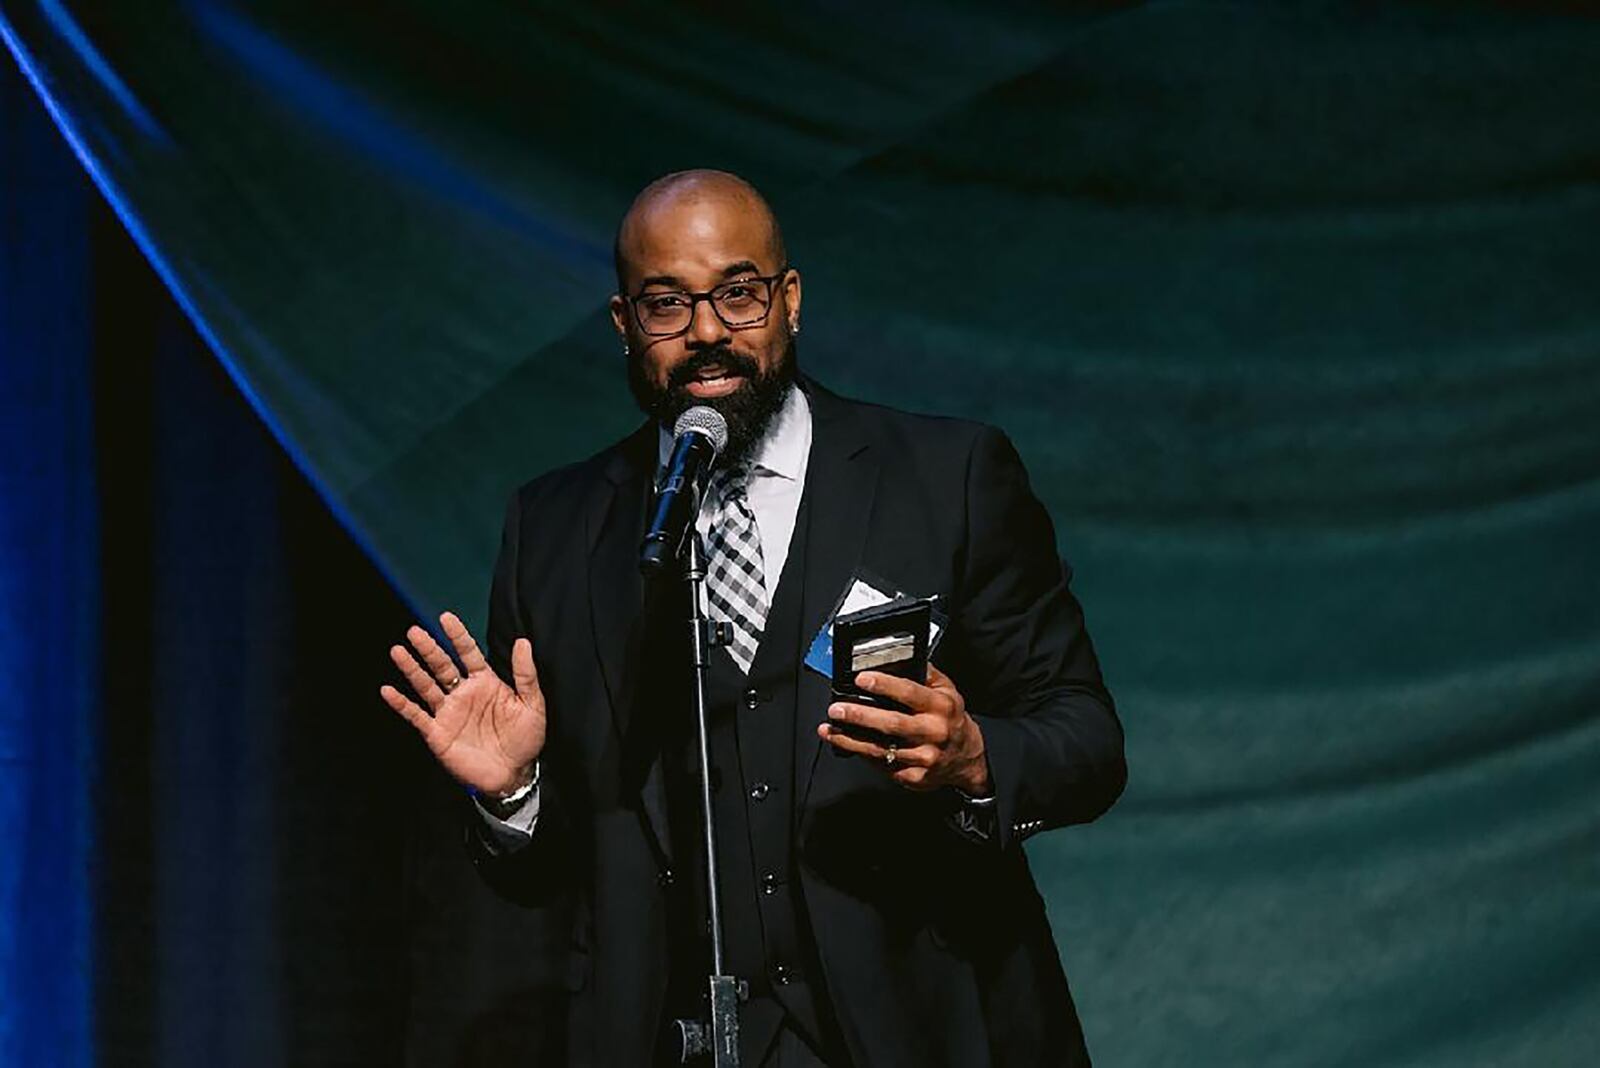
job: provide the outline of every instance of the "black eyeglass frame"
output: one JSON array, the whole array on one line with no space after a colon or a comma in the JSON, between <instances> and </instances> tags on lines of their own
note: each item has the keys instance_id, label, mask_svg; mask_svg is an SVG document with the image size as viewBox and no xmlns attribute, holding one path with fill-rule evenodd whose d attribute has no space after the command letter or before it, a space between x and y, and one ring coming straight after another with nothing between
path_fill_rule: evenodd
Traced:
<instances>
[{"instance_id":1,"label":"black eyeglass frame","mask_svg":"<svg viewBox=\"0 0 1600 1068\"><path fill-rule=\"evenodd\" d=\"M652 338L668 338L686 333L693 325L696 311L701 300L709 303L717 319L729 330L743 330L765 325L770 315L777 283L795 268L786 263L774 274L767 276L753 276L729 279L706 291L666 290L647 294L644 286L634 295L624 297L633 311L636 324L643 333ZM760 318L737 324L727 322L712 296L725 286L760 281L768 287L769 296ZM670 294L686 297L691 301L685 326L658 334L646 328L638 306L648 296L661 296Z\"/></svg>"}]
</instances>

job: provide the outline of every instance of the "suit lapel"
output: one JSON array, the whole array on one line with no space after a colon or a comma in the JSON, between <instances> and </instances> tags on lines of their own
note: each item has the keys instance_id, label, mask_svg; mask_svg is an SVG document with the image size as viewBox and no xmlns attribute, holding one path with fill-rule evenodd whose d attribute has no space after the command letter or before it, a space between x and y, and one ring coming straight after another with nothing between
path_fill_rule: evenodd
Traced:
<instances>
[{"instance_id":1,"label":"suit lapel","mask_svg":"<svg viewBox=\"0 0 1600 1068\"><path fill-rule=\"evenodd\" d=\"M647 614L637 555L642 538L656 455L657 430L650 422L625 441L605 466L606 484L595 495L585 516L590 550L588 573L594 640L621 754L619 769L624 796L637 789L650 828L664 856L668 842L665 797L660 771L659 746L648 723L637 722L632 713L637 698Z\"/></svg>"},{"instance_id":2,"label":"suit lapel","mask_svg":"<svg viewBox=\"0 0 1600 1068\"><path fill-rule=\"evenodd\" d=\"M827 620L859 563L871 516L879 468L854 408L809 380L805 385L813 417L812 453L807 470L808 523L800 656ZM817 722L808 710L825 708L831 696L830 682L803 665L799 670L795 749L795 778L799 812L803 812L817 768L823 743L816 735Z\"/></svg>"}]
</instances>

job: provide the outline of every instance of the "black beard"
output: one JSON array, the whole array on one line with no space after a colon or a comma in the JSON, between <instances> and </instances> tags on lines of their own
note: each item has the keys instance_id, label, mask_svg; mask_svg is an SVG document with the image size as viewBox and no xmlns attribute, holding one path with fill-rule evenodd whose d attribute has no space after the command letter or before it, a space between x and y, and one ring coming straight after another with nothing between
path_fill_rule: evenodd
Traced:
<instances>
[{"instance_id":1,"label":"black beard","mask_svg":"<svg viewBox=\"0 0 1600 1068\"><path fill-rule=\"evenodd\" d=\"M719 462L736 465L748 460L755 446L766 433L797 377L797 353L793 335L786 339L780 360L764 373L754 359L725 347L694 351L670 373L666 387L658 387L645 376L642 359L632 355L627 362L629 388L641 410L670 432L683 411L698 405L709 406L720 413L728 423L729 439ZM702 369L717 364L748 379L737 390L722 397L696 398L686 388Z\"/></svg>"}]
</instances>

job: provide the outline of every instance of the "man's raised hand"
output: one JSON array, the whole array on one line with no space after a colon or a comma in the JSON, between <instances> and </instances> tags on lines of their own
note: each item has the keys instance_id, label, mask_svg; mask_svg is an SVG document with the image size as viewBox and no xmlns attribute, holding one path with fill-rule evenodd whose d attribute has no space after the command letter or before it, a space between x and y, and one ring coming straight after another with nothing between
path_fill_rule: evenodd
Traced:
<instances>
[{"instance_id":1,"label":"man's raised hand","mask_svg":"<svg viewBox=\"0 0 1600 1068\"><path fill-rule=\"evenodd\" d=\"M381 698L417 729L440 764L463 785L490 796L507 796L531 781L546 735L546 711L529 640L518 637L512 647L511 660L514 688L508 686L492 671L465 625L450 611L440 615L440 624L465 670L465 675L424 628L412 626L405 635L416 653L402 644L391 647L390 656L414 693L427 705L432 715L392 685L380 687Z\"/></svg>"}]
</instances>

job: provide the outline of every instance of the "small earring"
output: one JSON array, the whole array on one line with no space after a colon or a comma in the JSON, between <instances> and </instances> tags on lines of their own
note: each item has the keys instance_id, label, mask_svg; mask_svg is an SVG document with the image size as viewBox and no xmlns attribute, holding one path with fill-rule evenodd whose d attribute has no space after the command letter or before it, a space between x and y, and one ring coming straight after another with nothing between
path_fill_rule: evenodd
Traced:
<instances>
[{"instance_id":1,"label":"small earring","mask_svg":"<svg viewBox=\"0 0 1600 1068\"><path fill-rule=\"evenodd\" d=\"M791 324L791 334L797 336L800 332L800 326L797 320Z\"/></svg>"},{"instance_id":2,"label":"small earring","mask_svg":"<svg viewBox=\"0 0 1600 1068\"><path fill-rule=\"evenodd\" d=\"M622 352L625 357L631 356L631 349L630 344L624 343L622 347Z\"/></svg>"}]
</instances>

